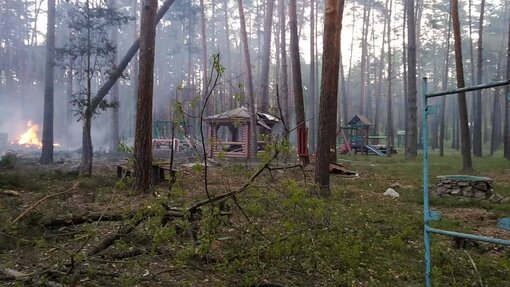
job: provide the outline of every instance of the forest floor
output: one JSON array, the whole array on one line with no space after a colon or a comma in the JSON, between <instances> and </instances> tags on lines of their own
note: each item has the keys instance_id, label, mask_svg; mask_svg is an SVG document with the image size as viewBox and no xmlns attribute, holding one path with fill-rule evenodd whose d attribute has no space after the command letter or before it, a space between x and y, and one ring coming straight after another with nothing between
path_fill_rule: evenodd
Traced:
<instances>
[{"instance_id":1,"label":"forest floor","mask_svg":"<svg viewBox=\"0 0 510 287\"><path fill-rule=\"evenodd\" d=\"M14 165L0 167L0 190L15 190L18 196L0 195L0 286L424 286L421 158L406 162L401 154L388 158L359 156L342 156L340 161L359 173L359 177L351 178L332 174L332 197L327 199L308 195L313 188L313 164L303 169L299 168L264 170L245 188L251 176L264 165L220 160L219 164L208 168L208 196L205 190L203 167L186 168L179 166L175 183L171 187L169 182L157 185L151 194L137 194L130 189L132 179L116 179L116 164L105 160L96 160L92 177L84 177L68 172L68 163L41 166L35 158L18 158ZM432 286L510 286L510 248L471 241L459 242L443 236L432 235ZM496 228L496 219L510 215L510 203L493 204L487 201L431 198L431 206L442 213L442 220L432 223L435 227L510 239L510 232ZM474 159L476 174L493 178L495 192L510 197L510 163L497 156ZM431 155L431 190L437 175L460 174L461 156L453 153L442 158ZM194 204L224 193L233 195L226 200L193 208ZM394 186L400 197L392 198L382 195L389 186ZM271 167L294 164L284 159L272 163Z\"/></svg>"}]
</instances>

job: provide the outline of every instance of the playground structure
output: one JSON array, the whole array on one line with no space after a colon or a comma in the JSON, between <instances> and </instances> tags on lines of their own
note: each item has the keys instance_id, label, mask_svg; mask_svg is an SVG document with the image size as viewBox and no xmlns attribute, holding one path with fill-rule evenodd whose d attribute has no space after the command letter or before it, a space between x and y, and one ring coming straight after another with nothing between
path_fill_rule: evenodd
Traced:
<instances>
[{"instance_id":1,"label":"playground structure","mask_svg":"<svg viewBox=\"0 0 510 287\"><path fill-rule=\"evenodd\" d=\"M424 248L425 270L425 287L431 287L431 257L430 234L433 233L458 238L481 241L485 242L510 246L510 240L506 240L473 234L470 234L438 229L430 227L430 221L439 220L440 214L434 211L430 211L429 206L429 192L428 188L429 184L428 147L429 143L428 116L437 112L437 106L428 105L428 99L430 98L456 94L462 92L467 92L503 86L510 85L510 80L489 84L457 89L450 91L435 93L428 93L427 78L423 78L423 105L422 120L423 142L423 198L424 230ZM500 222L509 222L506 218Z\"/></svg>"},{"instance_id":2,"label":"playground structure","mask_svg":"<svg viewBox=\"0 0 510 287\"><path fill-rule=\"evenodd\" d=\"M348 127L340 127L336 136L342 135L343 144L339 150L339 152L344 154L348 153L353 154L351 153L357 154L359 151L363 154L374 154L380 156L386 156L386 145L380 145L379 140L387 140L386 136L369 136L369 130L372 124L364 115L355 115L348 123ZM396 153L392 146L391 153ZM348 130L348 135L344 132Z\"/></svg>"},{"instance_id":3,"label":"playground structure","mask_svg":"<svg viewBox=\"0 0 510 287\"><path fill-rule=\"evenodd\" d=\"M251 132L250 123L250 114L247 108L243 107L231 110L205 118L209 140L209 144L207 149L208 156L212 158L222 156L228 158L250 158L253 156L249 138ZM273 128L279 121L277 118L270 114L257 112L256 118L259 134L266 134L270 135ZM258 151L263 150L267 141L262 140L258 140Z\"/></svg>"}]
</instances>

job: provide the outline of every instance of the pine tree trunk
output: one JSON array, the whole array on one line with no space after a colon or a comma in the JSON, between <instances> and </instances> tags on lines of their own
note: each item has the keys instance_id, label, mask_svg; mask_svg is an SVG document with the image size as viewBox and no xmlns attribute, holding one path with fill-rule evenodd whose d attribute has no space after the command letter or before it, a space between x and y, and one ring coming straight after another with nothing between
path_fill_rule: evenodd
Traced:
<instances>
[{"instance_id":1,"label":"pine tree trunk","mask_svg":"<svg viewBox=\"0 0 510 287\"><path fill-rule=\"evenodd\" d=\"M366 99L366 75L368 47L368 35L369 23L371 8L371 0L369 3L364 5L363 22L363 27L362 40L361 44L362 50L360 68L361 69L360 82L360 105L358 110L359 114L363 115L365 111Z\"/></svg>"},{"instance_id":2,"label":"pine tree trunk","mask_svg":"<svg viewBox=\"0 0 510 287\"><path fill-rule=\"evenodd\" d=\"M447 107L446 102L446 98L444 95L441 100L440 121L439 144L439 156L444 157L444 144L445 138L446 120L445 115L446 117L446 109ZM446 90L448 87L449 58L450 54L450 49L451 27L451 14L449 14L448 23L448 27L446 37L447 45L445 53L445 65L442 83L442 90Z\"/></svg>"},{"instance_id":3,"label":"pine tree trunk","mask_svg":"<svg viewBox=\"0 0 510 287\"><path fill-rule=\"evenodd\" d=\"M154 71L155 39L156 28L154 24L157 7L157 0L142 0L142 11L140 25L140 33L141 37L140 42L139 79L135 138L135 175L136 175L134 188L136 191L149 192L151 185L152 161L152 110Z\"/></svg>"},{"instance_id":4,"label":"pine tree trunk","mask_svg":"<svg viewBox=\"0 0 510 287\"><path fill-rule=\"evenodd\" d=\"M408 45L407 49L408 55L407 54L408 64L408 93L407 102L408 106L407 121L407 128L406 133L407 143L405 155L406 159L414 159L417 155L417 94L416 71L416 36L415 32L416 26L415 21L414 0L407 0L407 13Z\"/></svg>"},{"instance_id":5,"label":"pine tree trunk","mask_svg":"<svg viewBox=\"0 0 510 287\"><path fill-rule=\"evenodd\" d=\"M267 8L264 23L263 45L262 50L262 61L260 77L260 91L261 103L260 110L265 113L269 111L269 73L271 45L271 35L273 22L273 18L274 4L275 0L267 0Z\"/></svg>"},{"instance_id":6,"label":"pine tree trunk","mask_svg":"<svg viewBox=\"0 0 510 287\"><path fill-rule=\"evenodd\" d=\"M55 0L48 0L48 14L46 48L45 78L44 99L43 135L42 136L42 152L40 160L40 163L45 164L53 163L53 131L54 109L54 77L55 55Z\"/></svg>"},{"instance_id":7,"label":"pine tree trunk","mask_svg":"<svg viewBox=\"0 0 510 287\"><path fill-rule=\"evenodd\" d=\"M459 106L460 126L461 138L460 136L461 146L461 151L463 158L463 171L472 171L471 148L469 129L467 110L466 96L464 92L458 94ZM464 76L464 72L462 58L461 35L459 14L458 0L452 0L452 10L451 8L455 45L456 74L457 80L457 88L461 88L465 87Z\"/></svg>"},{"instance_id":8,"label":"pine tree trunk","mask_svg":"<svg viewBox=\"0 0 510 287\"><path fill-rule=\"evenodd\" d=\"M287 129L290 124L289 107L288 79L288 75L287 68L288 70L287 60L286 37L286 29L285 4L285 0L278 0L278 9L280 25L280 55L281 61L280 66L280 85L281 105L283 113L282 116Z\"/></svg>"},{"instance_id":9,"label":"pine tree trunk","mask_svg":"<svg viewBox=\"0 0 510 287\"><path fill-rule=\"evenodd\" d=\"M249 142L249 147L248 154L249 158L256 158L258 148L257 143L257 128L256 119L255 104L251 63L249 48L244 11L243 4L243 0L238 0L238 6L240 18L241 30L241 39L243 44L243 48L244 60L246 66L247 82L247 92L248 108L250 113Z\"/></svg>"},{"instance_id":10,"label":"pine tree trunk","mask_svg":"<svg viewBox=\"0 0 510 287\"><path fill-rule=\"evenodd\" d=\"M474 103L475 109L473 131L473 155L480 157L482 156L482 90L477 90ZM485 0L481 0L480 9L479 32L478 46L477 69L477 74L476 76L478 85L482 84L483 68L483 28L484 16Z\"/></svg>"},{"instance_id":11,"label":"pine tree trunk","mask_svg":"<svg viewBox=\"0 0 510 287\"><path fill-rule=\"evenodd\" d=\"M112 110L111 117L112 115L111 130L111 134L110 151L115 153L120 143L119 118L119 87L117 82L113 87L111 93L111 102L117 104ZM112 27L111 36L111 41L114 46L114 49L112 58L112 62L115 68L117 64L117 55L118 51L117 47L118 43L118 27ZM116 9L116 0L110 0L110 6L114 9Z\"/></svg>"},{"instance_id":12,"label":"pine tree trunk","mask_svg":"<svg viewBox=\"0 0 510 287\"><path fill-rule=\"evenodd\" d=\"M505 94L504 117L504 129L503 133L504 145L504 157L510 161L510 86L507 85L505 89ZM507 53L506 74L506 78L510 80L510 21L508 21L509 25L508 30L508 34Z\"/></svg>"},{"instance_id":13,"label":"pine tree trunk","mask_svg":"<svg viewBox=\"0 0 510 287\"><path fill-rule=\"evenodd\" d=\"M296 0L290 0L289 11L290 39L290 55L291 59L294 102L296 123L297 131L302 133L307 134L306 127L306 123L303 93L301 67L299 49L299 42L297 26L297 21ZM301 156L300 158L303 165L307 165L309 162L308 156Z\"/></svg>"},{"instance_id":14,"label":"pine tree trunk","mask_svg":"<svg viewBox=\"0 0 510 287\"><path fill-rule=\"evenodd\" d=\"M316 81L315 75L316 73L315 68L316 66L315 59L315 0L311 0L310 3L310 53L309 88L309 101L308 99L309 106L309 115L313 115L313 118L309 124L310 128L310 135L314 135L317 133L318 121L318 116L315 112L317 104L315 100L316 96ZM314 136L310 136L310 147L312 153L316 150L316 140Z\"/></svg>"},{"instance_id":15,"label":"pine tree trunk","mask_svg":"<svg viewBox=\"0 0 510 287\"><path fill-rule=\"evenodd\" d=\"M342 15L344 4L344 0L326 0L324 16L324 35L321 86L319 120L317 160L315 174L315 181L318 185L320 189L319 194L328 198L331 194L329 183L329 161L336 161L336 123L337 103L340 45L340 35Z\"/></svg>"},{"instance_id":16,"label":"pine tree trunk","mask_svg":"<svg viewBox=\"0 0 510 287\"><path fill-rule=\"evenodd\" d=\"M391 20L393 1L389 0L389 4L386 5L387 17L387 31L386 29L387 37L387 62L388 60L387 69L387 96L386 94L387 102L387 110L386 133L387 138L386 143L386 156L391 157L392 152L392 148L394 144L393 135L393 114L392 91L392 67L391 34Z\"/></svg>"},{"instance_id":17,"label":"pine tree trunk","mask_svg":"<svg viewBox=\"0 0 510 287\"><path fill-rule=\"evenodd\" d=\"M205 25L206 27L205 9L204 4L204 0L200 0L200 14L201 20L200 24L201 46L202 52L201 56L202 74L202 103L205 103L205 98L208 92L208 77L207 54L207 47L206 30ZM211 108L207 108L208 114L212 114L211 112Z\"/></svg>"},{"instance_id":18,"label":"pine tree trunk","mask_svg":"<svg viewBox=\"0 0 510 287\"><path fill-rule=\"evenodd\" d=\"M134 137L134 128L136 124L136 106L138 95L138 74L139 65L138 58L135 50L131 64L131 68L130 81L132 87L131 91L133 96L131 104L130 131L130 135ZM138 41L138 26L137 22L138 0L132 0L132 5L131 5L133 21L133 37L134 41Z\"/></svg>"}]
</instances>

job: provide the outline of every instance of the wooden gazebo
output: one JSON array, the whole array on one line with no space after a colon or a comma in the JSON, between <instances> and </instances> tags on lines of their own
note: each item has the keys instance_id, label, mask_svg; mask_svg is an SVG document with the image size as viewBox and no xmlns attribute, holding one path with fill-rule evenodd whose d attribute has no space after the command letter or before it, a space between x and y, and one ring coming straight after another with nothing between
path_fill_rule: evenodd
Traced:
<instances>
[{"instance_id":1,"label":"wooden gazebo","mask_svg":"<svg viewBox=\"0 0 510 287\"><path fill-rule=\"evenodd\" d=\"M208 156L213 157L223 156L229 158L248 158L252 157L249 138L250 132L250 114L247 108L242 107L204 118L208 128L208 136L209 140L208 151ZM279 121L274 115L257 112L257 125L259 133L270 134L272 129ZM258 141L258 150L262 149L266 141Z\"/></svg>"}]
</instances>

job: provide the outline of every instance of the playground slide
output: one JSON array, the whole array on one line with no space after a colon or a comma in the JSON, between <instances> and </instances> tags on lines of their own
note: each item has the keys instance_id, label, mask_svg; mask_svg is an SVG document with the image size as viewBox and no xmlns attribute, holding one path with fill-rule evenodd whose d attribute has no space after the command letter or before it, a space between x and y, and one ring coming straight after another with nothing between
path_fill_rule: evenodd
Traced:
<instances>
[{"instance_id":1,"label":"playground slide","mask_svg":"<svg viewBox=\"0 0 510 287\"><path fill-rule=\"evenodd\" d=\"M370 151L374 153L379 156L385 156L385 154L381 152L381 151L370 145L365 145L365 149L366 148Z\"/></svg>"}]
</instances>

